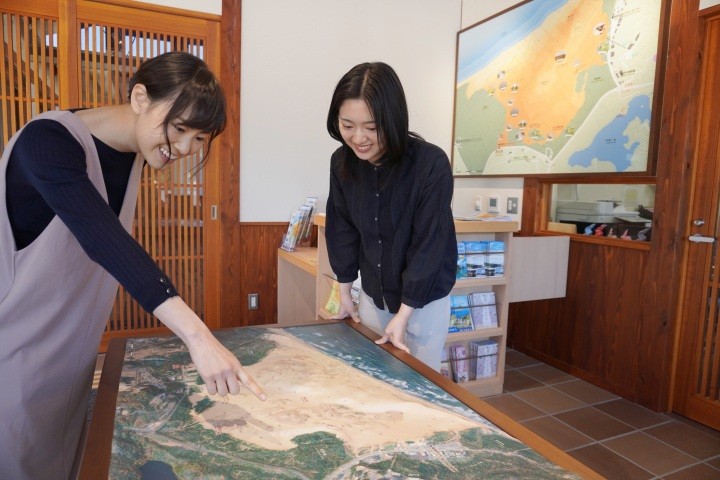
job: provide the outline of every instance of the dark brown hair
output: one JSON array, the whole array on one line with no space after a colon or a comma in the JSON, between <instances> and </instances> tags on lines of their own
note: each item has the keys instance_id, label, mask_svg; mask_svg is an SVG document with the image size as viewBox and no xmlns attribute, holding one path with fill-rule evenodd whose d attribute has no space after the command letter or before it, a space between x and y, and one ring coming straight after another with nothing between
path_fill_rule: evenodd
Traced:
<instances>
[{"instance_id":1,"label":"dark brown hair","mask_svg":"<svg viewBox=\"0 0 720 480\"><path fill-rule=\"evenodd\" d=\"M209 134L204 157L206 158L213 139L224 130L227 120L225 96L216 77L203 60L189 53L176 51L165 53L145 61L140 66L129 82L128 96L136 84L144 84L150 102L161 101L171 101L171 107L162 123L167 138L168 124L177 118L183 125Z\"/></svg>"},{"instance_id":2,"label":"dark brown hair","mask_svg":"<svg viewBox=\"0 0 720 480\"><path fill-rule=\"evenodd\" d=\"M327 116L327 129L330 136L343 144L343 166L348 165L350 159L356 158L351 148L343 141L339 126L339 110L345 100L364 100L375 122L379 139L386 150L381 160L386 165L395 166L400 164L405 154L409 136L420 138L417 134L409 131L409 115L404 91L398 76L390 66L381 62L357 64L341 78L334 91Z\"/></svg>"}]
</instances>

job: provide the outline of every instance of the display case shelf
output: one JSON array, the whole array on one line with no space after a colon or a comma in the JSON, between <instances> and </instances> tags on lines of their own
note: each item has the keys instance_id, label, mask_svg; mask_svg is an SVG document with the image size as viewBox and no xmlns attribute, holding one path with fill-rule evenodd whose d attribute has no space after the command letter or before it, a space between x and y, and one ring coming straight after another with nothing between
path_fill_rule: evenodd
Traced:
<instances>
[{"instance_id":1,"label":"display case shelf","mask_svg":"<svg viewBox=\"0 0 720 480\"><path fill-rule=\"evenodd\" d=\"M483 277L469 278L457 279L455 284L454 289L462 289L488 286L507 285L507 278L504 276L493 276L491 277Z\"/></svg>"}]
</instances>

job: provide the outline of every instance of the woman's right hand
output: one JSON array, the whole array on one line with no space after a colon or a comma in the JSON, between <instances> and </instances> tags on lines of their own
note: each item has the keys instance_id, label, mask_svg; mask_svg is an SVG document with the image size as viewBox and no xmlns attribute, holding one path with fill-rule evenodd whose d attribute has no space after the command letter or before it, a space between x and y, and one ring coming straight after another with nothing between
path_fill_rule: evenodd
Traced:
<instances>
[{"instance_id":1,"label":"woman's right hand","mask_svg":"<svg viewBox=\"0 0 720 480\"><path fill-rule=\"evenodd\" d=\"M350 317L356 322L360 322L357 306L353 302L351 291L352 287L352 283L341 283L339 289L340 295L339 310L337 315L330 317L330 319L340 320Z\"/></svg>"},{"instance_id":2,"label":"woman's right hand","mask_svg":"<svg viewBox=\"0 0 720 480\"><path fill-rule=\"evenodd\" d=\"M154 310L153 314L185 343L197 370L205 383L209 394L218 394L222 396L238 394L241 390L240 382L261 400L266 400L266 395L262 389L244 369L235 355L222 345L202 321L182 300L178 295L165 301Z\"/></svg>"},{"instance_id":3,"label":"woman's right hand","mask_svg":"<svg viewBox=\"0 0 720 480\"><path fill-rule=\"evenodd\" d=\"M241 392L240 382L261 400L266 400L266 395L263 390L245 370L233 353L228 350L207 329L186 342L189 352L197 370L205 383L207 390L210 395L218 394L222 397L229 395L236 395Z\"/></svg>"}]
</instances>

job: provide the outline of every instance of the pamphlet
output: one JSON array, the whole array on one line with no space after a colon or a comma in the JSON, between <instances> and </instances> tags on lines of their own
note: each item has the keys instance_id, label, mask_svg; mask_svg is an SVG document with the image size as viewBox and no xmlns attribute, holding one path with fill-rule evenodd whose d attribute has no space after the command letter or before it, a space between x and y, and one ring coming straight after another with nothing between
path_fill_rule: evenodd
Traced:
<instances>
[{"instance_id":1,"label":"pamphlet","mask_svg":"<svg viewBox=\"0 0 720 480\"><path fill-rule=\"evenodd\" d=\"M451 367L450 358L449 347L445 346L442 351L441 358L440 373L447 378L452 380L452 371Z\"/></svg>"},{"instance_id":2,"label":"pamphlet","mask_svg":"<svg viewBox=\"0 0 720 480\"><path fill-rule=\"evenodd\" d=\"M281 246L282 249L290 252L294 251L297 241L303 216L302 210L296 210L292 213L288 228L288 229Z\"/></svg>"},{"instance_id":3,"label":"pamphlet","mask_svg":"<svg viewBox=\"0 0 720 480\"><path fill-rule=\"evenodd\" d=\"M497 374L497 362L498 344L493 340L486 340L470 342L468 346L470 353L469 378L474 380L479 379L495 377Z\"/></svg>"},{"instance_id":4,"label":"pamphlet","mask_svg":"<svg viewBox=\"0 0 720 480\"><path fill-rule=\"evenodd\" d=\"M456 383L463 383L469 381L469 361L467 357L465 345L460 344L456 344L451 346L450 347L450 354L452 366L453 378Z\"/></svg>"},{"instance_id":5,"label":"pamphlet","mask_svg":"<svg viewBox=\"0 0 720 480\"><path fill-rule=\"evenodd\" d=\"M493 291L488 292L475 292L470 294L470 304L472 320L476 329L483 328L498 327L498 321L495 294Z\"/></svg>"},{"instance_id":6,"label":"pamphlet","mask_svg":"<svg viewBox=\"0 0 720 480\"><path fill-rule=\"evenodd\" d=\"M330 294L324 309L328 312L334 315L338 315L340 308L340 295L339 284L337 281L333 281Z\"/></svg>"},{"instance_id":7,"label":"pamphlet","mask_svg":"<svg viewBox=\"0 0 720 480\"><path fill-rule=\"evenodd\" d=\"M456 332L472 330L474 329L473 322L469 305L468 297L465 295L453 295L451 298L451 303L450 322L448 331L451 333Z\"/></svg>"}]
</instances>

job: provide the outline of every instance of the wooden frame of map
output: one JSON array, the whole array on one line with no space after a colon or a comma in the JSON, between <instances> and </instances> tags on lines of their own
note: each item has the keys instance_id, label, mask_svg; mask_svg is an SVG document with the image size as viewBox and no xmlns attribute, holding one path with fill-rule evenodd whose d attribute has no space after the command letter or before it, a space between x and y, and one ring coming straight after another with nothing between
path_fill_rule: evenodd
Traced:
<instances>
[{"instance_id":1,"label":"wooden frame of map","mask_svg":"<svg viewBox=\"0 0 720 480\"><path fill-rule=\"evenodd\" d=\"M183 343L173 336L111 340L107 351L78 478L85 479L187 478L300 479L388 478L392 474L402 478L449 479L491 478L498 471L503 477L557 479L601 479L600 475L411 356L391 346L374 344L379 335L350 320L289 327L246 327L215 331L217 338L240 358L246 370L263 386L269 398L263 403L246 390L225 398L207 395Z\"/></svg>"},{"instance_id":2,"label":"wooden frame of map","mask_svg":"<svg viewBox=\"0 0 720 480\"><path fill-rule=\"evenodd\" d=\"M530 176L552 174L647 173L650 169L651 110L659 107L654 102L654 90L658 73L657 60L663 1L649 2L638 0L531 0L520 4L458 32L452 154L452 167L454 176Z\"/></svg>"}]
</instances>

